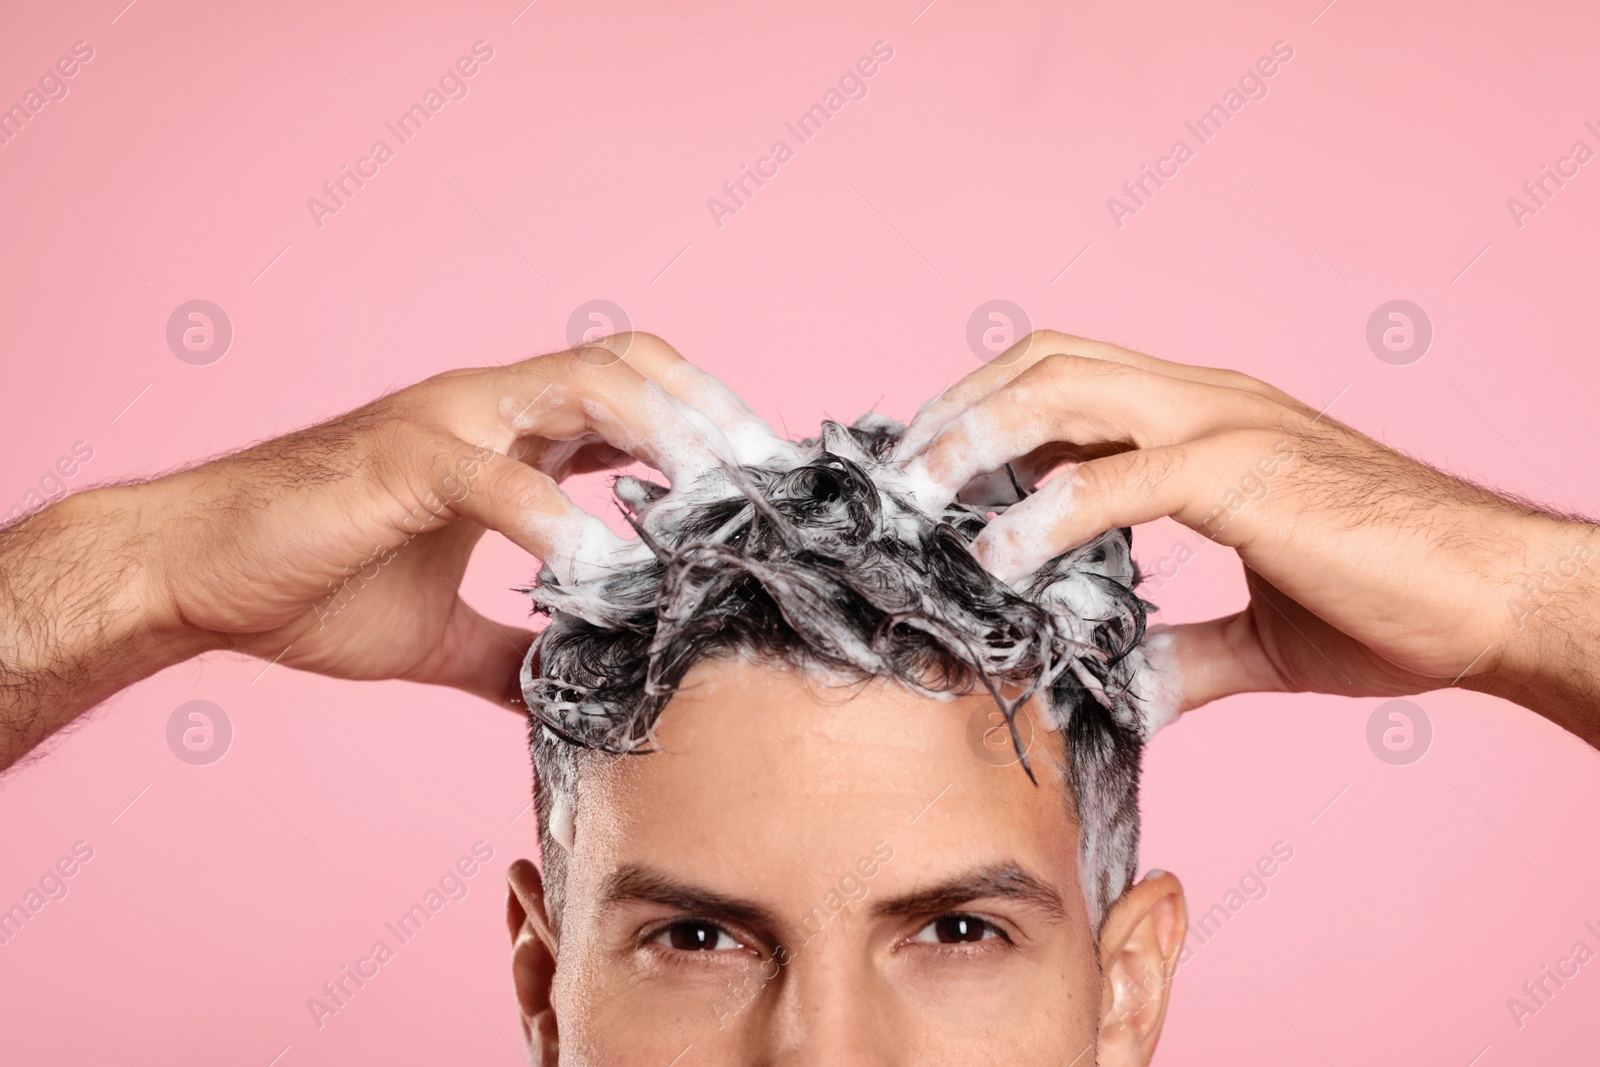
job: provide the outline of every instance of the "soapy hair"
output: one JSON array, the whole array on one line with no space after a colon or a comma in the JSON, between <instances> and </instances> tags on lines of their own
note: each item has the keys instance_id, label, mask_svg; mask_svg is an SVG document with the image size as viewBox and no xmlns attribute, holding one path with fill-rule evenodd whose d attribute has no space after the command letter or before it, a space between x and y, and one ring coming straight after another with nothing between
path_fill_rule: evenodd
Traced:
<instances>
[{"instance_id":1,"label":"soapy hair","mask_svg":"<svg viewBox=\"0 0 1600 1067\"><path fill-rule=\"evenodd\" d=\"M851 428L825 422L820 437L799 443L799 465L729 466L712 470L691 486L672 491L631 477L618 478L614 493L652 557L574 584L561 584L547 566L527 594L551 622L536 638L521 674L537 780L537 804L547 892L559 913L582 762L600 755L651 752L655 723L688 670L703 659L743 655L793 665L830 679L889 678L932 697L986 689L1004 715L1024 773L1035 774L1014 722L1016 711L1039 694L1064 739L1069 795L1079 827L1079 864L1092 930L1135 876L1138 834L1137 786L1142 747L1154 727L1140 694L1147 605L1136 595L1129 529L1113 530L1048 562L1015 589L983 570L969 549L990 516L1026 494L1014 479L985 479L992 501L965 495L933 516L912 503L890 456L905 427L868 415Z\"/></svg>"}]
</instances>

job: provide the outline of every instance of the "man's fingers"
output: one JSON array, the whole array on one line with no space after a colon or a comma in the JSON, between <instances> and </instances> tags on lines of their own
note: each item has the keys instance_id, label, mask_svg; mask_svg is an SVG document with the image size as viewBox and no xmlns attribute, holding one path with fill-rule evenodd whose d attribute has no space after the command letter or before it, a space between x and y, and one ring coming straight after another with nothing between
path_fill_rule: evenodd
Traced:
<instances>
[{"instance_id":1,"label":"man's fingers","mask_svg":"<svg viewBox=\"0 0 1600 1067\"><path fill-rule=\"evenodd\" d=\"M1056 556L1111 529L1142 524L1163 517L1187 518L1208 481L1185 446L1167 446L1153 449L1142 449L1094 460L1066 471L991 522L973 543L974 554L993 574L1008 582L1016 582Z\"/></svg>"},{"instance_id":2,"label":"man's fingers","mask_svg":"<svg viewBox=\"0 0 1600 1067\"><path fill-rule=\"evenodd\" d=\"M764 463L779 455L794 455L794 446L780 437L725 383L691 363L665 341L651 334L635 332L601 338L596 344L625 361L642 375L658 384L677 400L702 413L720 429L734 450L734 460L744 464Z\"/></svg>"},{"instance_id":3,"label":"man's fingers","mask_svg":"<svg viewBox=\"0 0 1600 1067\"><path fill-rule=\"evenodd\" d=\"M674 484L693 480L700 472L732 459L735 451L711 418L672 395L663 387L602 347L587 347L528 360L472 377L446 401L449 426L458 437L471 442L487 439L496 452L507 452L516 440L532 436L566 443L592 434L660 471ZM458 380L446 375L437 388L453 391Z\"/></svg>"},{"instance_id":4,"label":"man's fingers","mask_svg":"<svg viewBox=\"0 0 1600 1067\"><path fill-rule=\"evenodd\" d=\"M1049 330L1038 330L1027 335L991 362L963 378L926 405L913 420L896 455L903 460L919 452L945 424L978 401L1018 377L1029 368L1052 356L1064 355L1115 363L1182 381L1236 390L1303 410L1304 404L1283 392L1244 373L1218 368L1199 367L1166 361L1125 348Z\"/></svg>"},{"instance_id":5,"label":"man's fingers","mask_svg":"<svg viewBox=\"0 0 1600 1067\"><path fill-rule=\"evenodd\" d=\"M550 478L601 459L637 458L658 470L676 487L691 484L719 465L767 459L789 445L776 438L731 392L687 363L665 343L645 335L629 335L626 346L616 339L487 371L445 374L424 384L416 399L428 419L454 436L459 443L436 456L425 442L422 461L430 471L452 460L473 470L468 493L444 493L445 502L459 514L501 533L551 566L560 580L569 583L609 568L647 558L649 550L639 541L617 537L603 522L577 508ZM718 412L722 424L669 390L669 385L683 396L695 396ZM604 344L614 342L627 358L620 357ZM641 373L635 361L661 380ZM446 490L461 481L445 478ZM471 449L471 459L456 455Z\"/></svg>"},{"instance_id":6,"label":"man's fingers","mask_svg":"<svg viewBox=\"0 0 1600 1067\"><path fill-rule=\"evenodd\" d=\"M1038 363L1052 355L1080 355L1097 358L1083 346L1096 344L1053 331L1037 330L1020 339L982 367L970 373L924 405L913 419L896 453L897 457L904 460L920 452L942 427L962 412L1012 381Z\"/></svg>"},{"instance_id":7,"label":"man's fingers","mask_svg":"<svg viewBox=\"0 0 1600 1067\"><path fill-rule=\"evenodd\" d=\"M1075 356L1053 356L1035 364L952 419L906 465L908 478L925 507L940 508L974 477L1000 469L1007 461L1028 455L1054 442L1082 448L1128 445L1143 449L1171 445L1262 419L1261 401L1233 391L1176 379L1121 364Z\"/></svg>"},{"instance_id":8,"label":"man's fingers","mask_svg":"<svg viewBox=\"0 0 1600 1067\"><path fill-rule=\"evenodd\" d=\"M551 567L560 581L567 585L594 575L599 570L649 558L648 547L638 540L619 537L598 518L580 509L546 474L507 456L491 453L477 461L482 465L473 477L465 480L467 489L459 498L446 501L457 514L498 532Z\"/></svg>"},{"instance_id":9,"label":"man's fingers","mask_svg":"<svg viewBox=\"0 0 1600 1067\"><path fill-rule=\"evenodd\" d=\"M970 373L924 404L912 419L895 452L895 457L903 461L919 453L945 424L961 412L1012 380L1032 365L1032 361L1003 362L998 359Z\"/></svg>"},{"instance_id":10,"label":"man's fingers","mask_svg":"<svg viewBox=\"0 0 1600 1067\"><path fill-rule=\"evenodd\" d=\"M1150 626L1145 651L1152 671L1160 675L1158 690L1176 694L1178 712L1186 712L1221 698L1239 693L1290 691L1282 674L1265 653L1251 613L1246 611L1197 623Z\"/></svg>"},{"instance_id":11,"label":"man's fingers","mask_svg":"<svg viewBox=\"0 0 1600 1067\"><path fill-rule=\"evenodd\" d=\"M1194 383L1238 390L1297 408L1305 407L1301 402L1265 382L1243 373L1227 369L1197 366L1169 361L1108 343L1044 330L1046 341L1029 349L1029 358L1036 360L1055 352L1120 363L1143 370Z\"/></svg>"},{"instance_id":12,"label":"man's fingers","mask_svg":"<svg viewBox=\"0 0 1600 1067\"><path fill-rule=\"evenodd\" d=\"M477 401L478 410L498 413L502 439L534 436L565 442L589 431L659 470L675 483L718 463L759 463L794 451L727 386L681 357L667 342L646 333L615 335L571 351L533 358L486 375Z\"/></svg>"}]
</instances>

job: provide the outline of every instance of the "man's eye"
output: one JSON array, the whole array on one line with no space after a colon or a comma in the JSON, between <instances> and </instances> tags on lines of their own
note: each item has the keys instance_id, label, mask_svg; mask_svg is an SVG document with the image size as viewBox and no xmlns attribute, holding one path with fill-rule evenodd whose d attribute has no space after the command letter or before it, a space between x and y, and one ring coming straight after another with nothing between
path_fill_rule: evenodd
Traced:
<instances>
[{"instance_id":1,"label":"man's eye","mask_svg":"<svg viewBox=\"0 0 1600 1067\"><path fill-rule=\"evenodd\" d=\"M700 921L685 921L675 923L663 930L652 939L655 943L664 945L680 951L693 952L726 951L743 950L745 946L725 930L712 923Z\"/></svg>"},{"instance_id":2,"label":"man's eye","mask_svg":"<svg viewBox=\"0 0 1600 1067\"><path fill-rule=\"evenodd\" d=\"M910 940L915 943L946 944L972 943L1004 937L1000 930L992 924L975 916L958 914L941 917L932 921L918 931Z\"/></svg>"}]
</instances>

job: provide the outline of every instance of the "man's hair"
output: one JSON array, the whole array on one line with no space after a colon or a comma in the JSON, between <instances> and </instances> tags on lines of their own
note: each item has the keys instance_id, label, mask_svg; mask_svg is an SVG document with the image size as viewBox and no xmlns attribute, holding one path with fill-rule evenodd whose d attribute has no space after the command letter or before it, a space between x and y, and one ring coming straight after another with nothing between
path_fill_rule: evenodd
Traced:
<instances>
[{"instance_id":1,"label":"man's hair","mask_svg":"<svg viewBox=\"0 0 1600 1067\"><path fill-rule=\"evenodd\" d=\"M905 427L873 415L848 428L825 422L820 437L799 443L799 465L725 466L674 492L634 478L619 478L614 492L652 557L565 585L546 567L529 596L551 623L537 636L523 669L546 886L554 922L564 901L566 858L584 760L652 751L654 724L691 666L713 657L746 656L799 667L814 675L850 681L887 677L926 695L962 694L981 686L995 698L1026 773L1034 775L1013 720L1024 701L1039 693L1064 737L1069 792L1079 830L1079 867L1093 931L1135 875L1138 833L1137 789L1141 750L1151 730L1140 693L1147 605L1131 591L1137 582L1128 529L1114 530L1055 558L1013 588L984 570L969 549L991 516L1025 495L1013 478L1004 481L1006 502L964 496L933 516L916 506L890 456Z\"/></svg>"}]
</instances>

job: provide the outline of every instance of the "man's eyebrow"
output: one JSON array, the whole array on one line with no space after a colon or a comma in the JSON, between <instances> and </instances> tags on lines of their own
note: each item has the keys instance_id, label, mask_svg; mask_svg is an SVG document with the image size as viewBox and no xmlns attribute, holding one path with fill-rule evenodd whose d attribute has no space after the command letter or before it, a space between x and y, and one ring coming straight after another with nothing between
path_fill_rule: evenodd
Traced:
<instances>
[{"instance_id":1,"label":"man's eyebrow","mask_svg":"<svg viewBox=\"0 0 1600 1067\"><path fill-rule=\"evenodd\" d=\"M1013 863L1000 863L968 871L936 885L875 903L871 909L874 916L900 918L954 911L982 899L999 899L1034 905L1049 913L1056 922L1068 919L1068 910L1062 896L1046 882Z\"/></svg>"},{"instance_id":2,"label":"man's eyebrow","mask_svg":"<svg viewBox=\"0 0 1600 1067\"><path fill-rule=\"evenodd\" d=\"M771 913L760 905L680 880L657 869L640 864L629 864L621 867L607 877L600 889L598 899L601 907L638 902L651 903L676 909L689 914L724 917L755 926L775 927L776 921Z\"/></svg>"}]
</instances>

